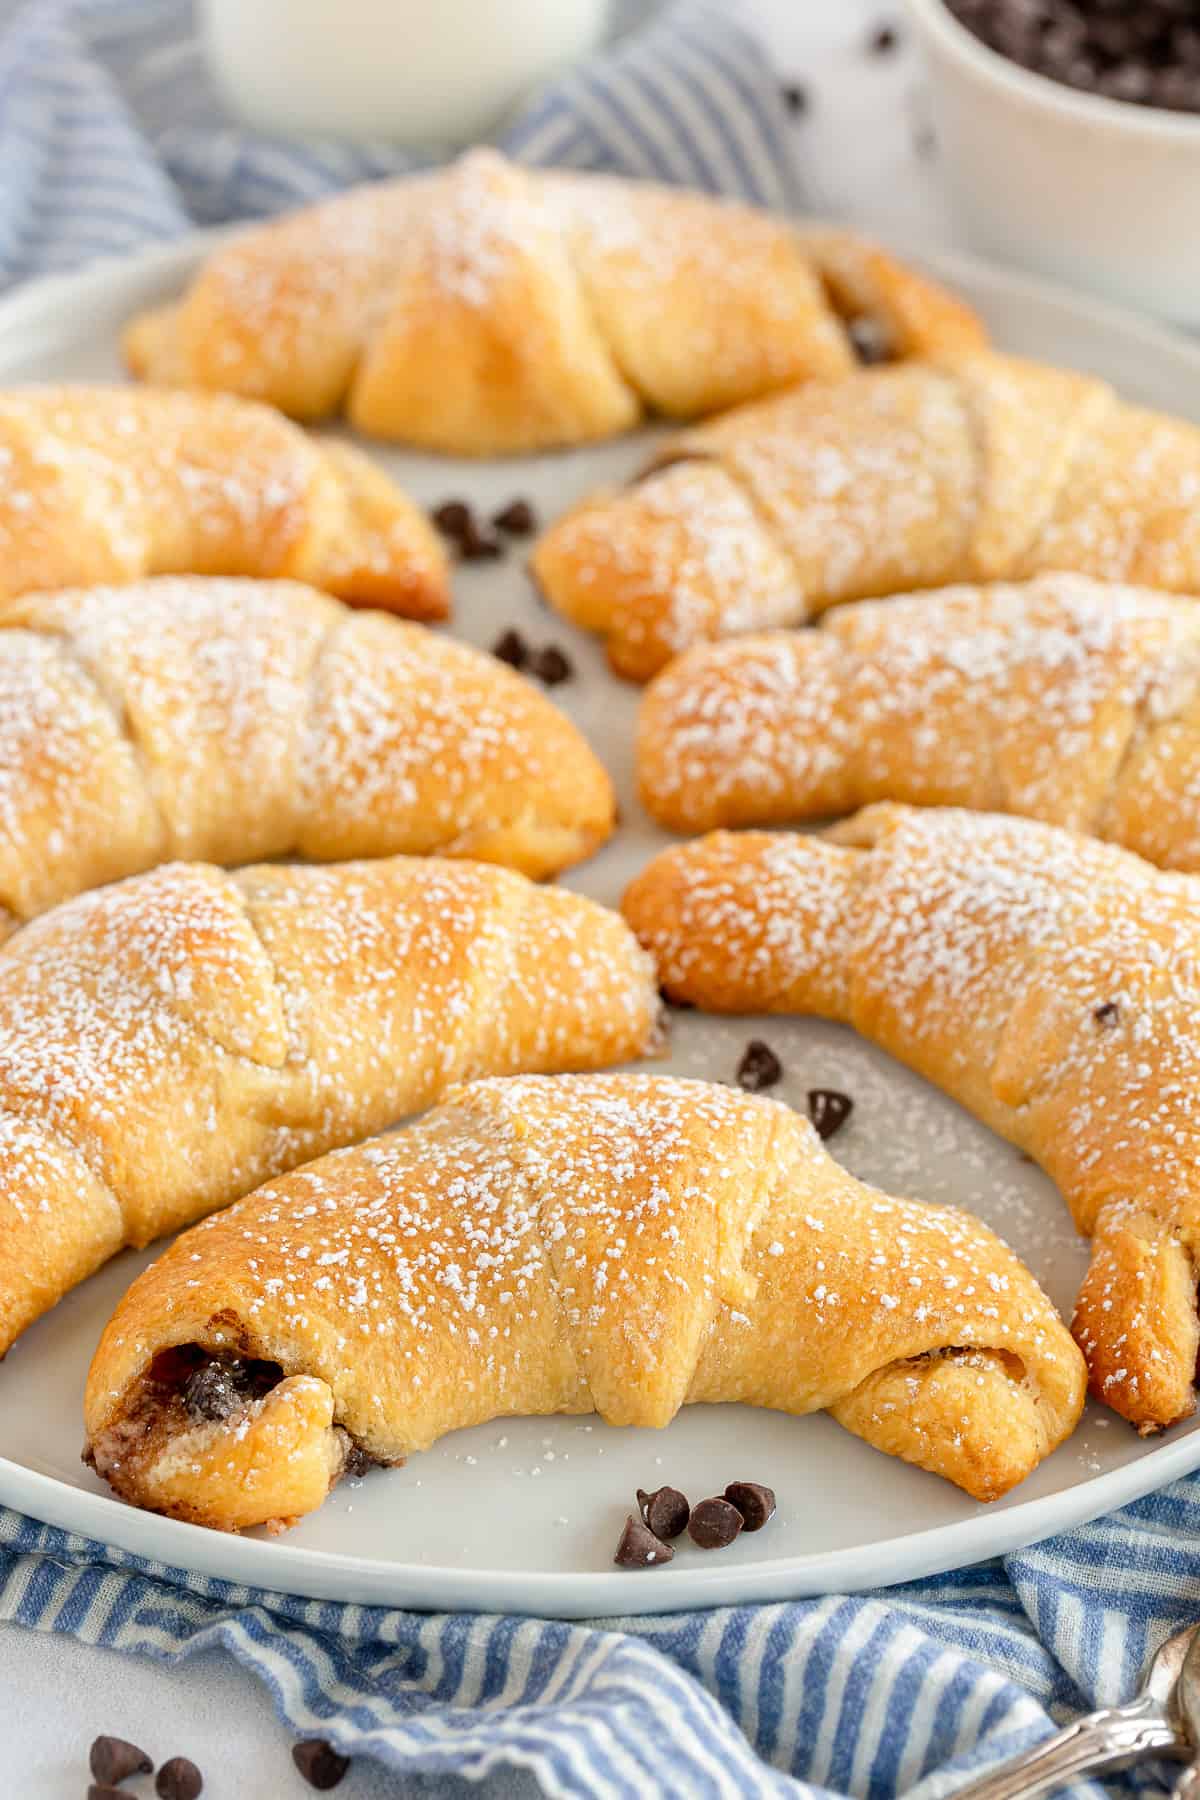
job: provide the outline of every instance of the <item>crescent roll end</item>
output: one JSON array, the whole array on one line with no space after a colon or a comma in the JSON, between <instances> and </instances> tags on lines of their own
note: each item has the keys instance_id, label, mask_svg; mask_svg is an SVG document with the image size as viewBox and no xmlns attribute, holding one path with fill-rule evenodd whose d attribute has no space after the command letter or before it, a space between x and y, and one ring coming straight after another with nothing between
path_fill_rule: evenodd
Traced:
<instances>
[{"instance_id":1,"label":"crescent roll end","mask_svg":"<svg viewBox=\"0 0 1200 1800\"><path fill-rule=\"evenodd\" d=\"M1150 1435L1190 1416L1195 1409L1195 1380L1200 1343L1195 1262L1185 1244L1148 1213L1113 1207L1100 1215L1093 1240L1091 1260L1076 1305L1072 1329L1087 1358L1093 1395L1135 1425L1142 1435Z\"/></svg>"},{"instance_id":2,"label":"crescent roll end","mask_svg":"<svg viewBox=\"0 0 1200 1800\"><path fill-rule=\"evenodd\" d=\"M829 1407L832 1415L842 1426L879 1449L951 1481L979 1502L993 1502L1015 1487L1075 1428L1085 1395L1082 1363L1073 1371L1075 1392L1059 1406L1049 1406L1041 1388L1029 1378L1019 1358L993 1349L962 1349L892 1364L872 1374L852 1393Z\"/></svg>"},{"instance_id":3,"label":"crescent roll end","mask_svg":"<svg viewBox=\"0 0 1200 1800\"><path fill-rule=\"evenodd\" d=\"M319 1506L353 1460L356 1451L348 1435L333 1424L333 1393L325 1381L304 1374L284 1377L276 1365L208 1363L197 1353L190 1377L184 1373L196 1346L162 1354L103 1427L92 1431L84 1458L120 1497L137 1506L188 1522L232 1532L263 1526L279 1532ZM189 1403L197 1370L252 1370L242 1394L228 1383L233 1408L222 1416L214 1398L207 1417L202 1404ZM253 1385L275 1379L274 1384L257 1394ZM219 1384L209 1383L215 1397Z\"/></svg>"}]
</instances>

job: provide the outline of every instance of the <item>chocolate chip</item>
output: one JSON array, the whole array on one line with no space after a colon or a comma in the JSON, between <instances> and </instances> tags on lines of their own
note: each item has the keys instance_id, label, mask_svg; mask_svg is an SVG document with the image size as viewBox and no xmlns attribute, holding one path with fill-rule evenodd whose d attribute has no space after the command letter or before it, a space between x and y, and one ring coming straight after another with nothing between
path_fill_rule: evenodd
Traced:
<instances>
[{"instance_id":1,"label":"chocolate chip","mask_svg":"<svg viewBox=\"0 0 1200 1800\"><path fill-rule=\"evenodd\" d=\"M183 1402L189 1417L197 1421L218 1421L226 1419L243 1404L244 1397L230 1364L215 1359L201 1365L187 1380L182 1391Z\"/></svg>"},{"instance_id":2,"label":"chocolate chip","mask_svg":"<svg viewBox=\"0 0 1200 1800\"><path fill-rule=\"evenodd\" d=\"M875 366L894 360L895 356L894 344L888 329L882 322L867 315L861 315L849 321L846 328L859 363L864 366Z\"/></svg>"},{"instance_id":3,"label":"chocolate chip","mask_svg":"<svg viewBox=\"0 0 1200 1800\"><path fill-rule=\"evenodd\" d=\"M674 1551L670 1544L664 1542L655 1535L641 1518L630 1513L626 1520L613 1560L617 1566L632 1568L659 1566L673 1559Z\"/></svg>"},{"instance_id":4,"label":"chocolate chip","mask_svg":"<svg viewBox=\"0 0 1200 1800\"><path fill-rule=\"evenodd\" d=\"M803 115L808 109L810 101L809 91L801 82L788 82L781 87L781 98L788 113L796 117Z\"/></svg>"},{"instance_id":5,"label":"chocolate chip","mask_svg":"<svg viewBox=\"0 0 1200 1800\"><path fill-rule=\"evenodd\" d=\"M724 1497L741 1515L744 1531L753 1532L762 1529L776 1511L776 1499L773 1489L761 1484L752 1482L736 1482L728 1484L724 1492Z\"/></svg>"},{"instance_id":6,"label":"chocolate chip","mask_svg":"<svg viewBox=\"0 0 1200 1800\"><path fill-rule=\"evenodd\" d=\"M736 1507L723 1497L713 1497L702 1501L692 1508L688 1528L692 1540L702 1549L722 1548L733 1542L743 1529L743 1519Z\"/></svg>"},{"instance_id":7,"label":"chocolate chip","mask_svg":"<svg viewBox=\"0 0 1200 1800\"><path fill-rule=\"evenodd\" d=\"M537 529L537 516L532 505L527 499L517 498L492 516L492 526L512 536L522 537L532 535Z\"/></svg>"},{"instance_id":8,"label":"chocolate chip","mask_svg":"<svg viewBox=\"0 0 1200 1800\"><path fill-rule=\"evenodd\" d=\"M831 1139L844 1125L852 1113L854 1102L849 1096L837 1090L818 1088L809 1091L807 1097L809 1117L819 1137L824 1141Z\"/></svg>"},{"instance_id":9,"label":"chocolate chip","mask_svg":"<svg viewBox=\"0 0 1200 1800\"><path fill-rule=\"evenodd\" d=\"M1108 1001L1096 1007L1093 1012L1093 1017L1096 1022L1105 1028L1115 1026L1120 1020L1120 1010L1119 1003L1115 1001Z\"/></svg>"},{"instance_id":10,"label":"chocolate chip","mask_svg":"<svg viewBox=\"0 0 1200 1800\"><path fill-rule=\"evenodd\" d=\"M468 529L456 540L459 560L465 562L497 561L503 557L504 547L499 537L480 528L472 521Z\"/></svg>"},{"instance_id":11,"label":"chocolate chip","mask_svg":"<svg viewBox=\"0 0 1200 1800\"><path fill-rule=\"evenodd\" d=\"M117 1787L93 1783L88 1785L87 1794L87 1800L131 1800L128 1790Z\"/></svg>"},{"instance_id":12,"label":"chocolate chip","mask_svg":"<svg viewBox=\"0 0 1200 1800\"><path fill-rule=\"evenodd\" d=\"M751 1092L759 1092L776 1085L782 1077L783 1069L780 1060L770 1047L763 1040L753 1039L747 1045L738 1066L736 1080L742 1088Z\"/></svg>"},{"instance_id":13,"label":"chocolate chip","mask_svg":"<svg viewBox=\"0 0 1200 1800\"><path fill-rule=\"evenodd\" d=\"M528 671L548 687L558 685L569 679L573 673L573 667L565 653L557 645L548 645L532 653L528 661Z\"/></svg>"},{"instance_id":14,"label":"chocolate chip","mask_svg":"<svg viewBox=\"0 0 1200 1800\"><path fill-rule=\"evenodd\" d=\"M871 33L867 41L868 52L875 56L885 56L890 54L897 48L899 41L899 34L893 25L885 23L876 27Z\"/></svg>"},{"instance_id":15,"label":"chocolate chip","mask_svg":"<svg viewBox=\"0 0 1200 1800\"><path fill-rule=\"evenodd\" d=\"M524 669L528 662L531 650L525 640L515 628L507 628L492 646L491 654L499 660L518 670Z\"/></svg>"},{"instance_id":16,"label":"chocolate chip","mask_svg":"<svg viewBox=\"0 0 1200 1800\"><path fill-rule=\"evenodd\" d=\"M102 1785L115 1786L131 1775L152 1772L153 1764L148 1755L133 1743L113 1736L101 1735L94 1740L89 1755L89 1767L96 1781Z\"/></svg>"},{"instance_id":17,"label":"chocolate chip","mask_svg":"<svg viewBox=\"0 0 1200 1800\"><path fill-rule=\"evenodd\" d=\"M350 1767L351 1759L338 1753L326 1739L303 1740L292 1747L292 1758L299 1773L315 1790L330 1791L341 1782Z\"/></svg>"},{"instance_id":18,"label":"chocolate chip","mask_svg":"<svg viewBox=\"0 0 1200 1800\"><path fill-rule=\"evenodd\" d=\"M442 535L457 543L477 530L472 509L464 500L452 499L439 504L433 511L431 516L436 527Z\"/></svg>"},{"instance_id":19,"label":"chocolate chip","mask_svg":"<svg viewBox=\"0 0 1200 1800\"><path fill-rule=\"evenodd\" d=\"M668 1485L653 1491L637 1490L637 1500L643 1521L658 1539L666 1541L676 1538L686 1529L690 1515L689 1503L683 1493Z\"/></svg>"},{"instance_id":20,"label":"chocolate chip","mask_svg":"<svg viewBox=\"0 0 1200 1800\"><path fill-rule=\"evenodd\" d=\"M161 1800L196 1800L203 1788L203 1779L197 1766L187 1758L181 1756L170 1759L159 1768L155 1782L155 1789Z\"/></svg>"}]
</instances>

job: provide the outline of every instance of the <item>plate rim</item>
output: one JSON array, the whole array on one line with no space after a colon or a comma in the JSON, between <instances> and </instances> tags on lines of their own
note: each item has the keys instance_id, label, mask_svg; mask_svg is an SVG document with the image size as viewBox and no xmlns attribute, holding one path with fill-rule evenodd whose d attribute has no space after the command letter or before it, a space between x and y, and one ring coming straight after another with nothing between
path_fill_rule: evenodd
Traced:
<instances>
[{"instance_id":1,"label":"plate rim","mask_svg":"<svg viewBox=\"0 0 1200 1800\"><path fill-rule=\"evenodd\" d=\"M0 1455L0 1501L34 1519L176 1571L284 1595L423 1610L493 1611L562 1619L615 1618L882 1588L941 1574L1030 1545L1133 1502L1200 1466L1200 1427L1122 1465L1049 1495L868 1544L664 1575L649 1591L644 1572L497 1570L397 1562L228 1535L145 1512ZM1000 299L1048 308L1174 359L1200 384L1200 343L1135 311L957 250L890 242L890 248L947 283L987 290ZM89 290L108 293L114 285L180 282L215 245L246 229L245 225L213 227L90 263L80 270L37 277L0 296L0 345L22 330L36 328L65 308L77 313Z\"/></svg>"}]
</instances>

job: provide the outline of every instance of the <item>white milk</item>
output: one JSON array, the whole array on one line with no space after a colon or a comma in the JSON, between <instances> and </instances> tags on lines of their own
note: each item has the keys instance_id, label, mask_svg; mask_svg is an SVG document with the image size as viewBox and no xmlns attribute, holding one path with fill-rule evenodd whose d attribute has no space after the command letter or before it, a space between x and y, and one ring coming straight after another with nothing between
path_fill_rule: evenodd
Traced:
<instances>
[{"instance_id":1,"label":"white milk","mask_svg":"<svg viewBox=\"0 0 1200 1800\"><path fill-rule=\"evenodd\" d=\"M202 0L201 11L205 46L216 81L232 110L249 125L270 133L387 139L400 144L454 146L490 131L529 89L556 69L589 53L603 38L610 0Z\"/></svg>"}]
</instances>

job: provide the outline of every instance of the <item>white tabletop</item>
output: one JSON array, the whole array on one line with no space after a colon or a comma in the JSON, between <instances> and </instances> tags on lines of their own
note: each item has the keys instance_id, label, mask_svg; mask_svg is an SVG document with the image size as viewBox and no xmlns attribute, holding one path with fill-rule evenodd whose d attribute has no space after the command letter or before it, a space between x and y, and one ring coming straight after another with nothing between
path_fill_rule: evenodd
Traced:
<instances>
[{"instance_id":1,"label":"white tabletop","mask_svg":"<svg viewBox=\"0 0 1200 1800\"><path fill-rule=\"evenodd\" d=\"M314 1792L294 1772L290 1758L291 1733L278 1722L264 1689L226 1654L211 1651L174 1667L83 1646L73 1640L0 1626L0 1690L6 1724L3 1791L23 1800L80 1800L87 1787L86 1756L92 1737L105 1732L133 1739L159 1761L178 1754L191 1756L205 1775L204 1800L298 1800ZM775 51L782 78L805 86L809 105L792 127L807 211L853 221L915 248L954 242L939 190L936 156L920 146L927 132L914 57L903 41L892 54L870 54L867 41L878 24L899 22L900 0L746 0ZM419 1796L492 1793L512 1800L533 1794L532 1784L509 1776L489 1786L401 1781L360 1760L337 1791L340 1800L414 1800Z\"/></svg>"}]
</instances>

